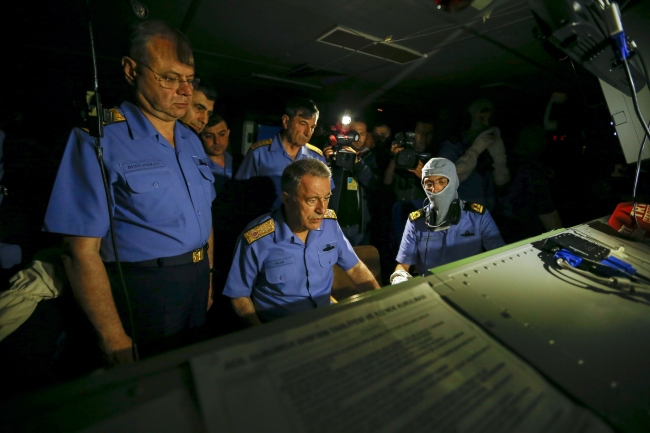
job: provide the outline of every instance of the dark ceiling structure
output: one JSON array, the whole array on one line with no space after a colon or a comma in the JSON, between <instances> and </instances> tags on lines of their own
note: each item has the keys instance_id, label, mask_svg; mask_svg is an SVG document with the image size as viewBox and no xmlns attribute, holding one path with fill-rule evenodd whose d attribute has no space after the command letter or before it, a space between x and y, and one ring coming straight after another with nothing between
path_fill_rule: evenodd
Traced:
<instances>
[{"instance_id":1,"label":"dark ceiling structure","mask_svg":"<svg viewBox=\"0 0 650 433\"><path fill-rule=\"evenodd\" d=\"M318 94L327 101L363 106L377 102L401 103L424 98L449 99L466 90L502 87L525 94L541 94L560 87L573 86L575 81L568 68L550 56L533 36L535 23L525 0L495 0L482 10L472 7L453 15L437 10L434 0L328 0L317 2L294 0L271 1L245 0L226 2L203 0L166 1L144 0L151 16L164 19L184 30L194 43L198 67L202 74L215 78L217 82L258 87L267 85L301 88ZM331 42L321 41L337 30L350 36L336 38ZM400 62L390 58L389 50L402 51L404 57Z\"/></svg>"},{"instance_id":2,"label":"dark ceiling structure","mask_svg":"<svg viewBox=\"0 0 650 433\"><path fill-rule=\"evenodd\" d=\"M324 108L398 107L434 107L453 104L462 106L478 96L486 96L507 105L533 100L543 105L553 91L582 92L588 100L603 100L597 80L581 68L546 47L534 34L536 24L526 0L479 0L459 13L449 14L437 9L434 0L323 0L315 2L300 0L243 0L233 1L197 0L141 0L150 18L162 19L183 30L193 43L198 73L214 82L220 95L220 106L262 112L277 112L289 95L299 94L312 97ZM0 18L4 34L1 41L6 54L17 58L22 75L39 77L37 70L74 82L82 96L91 84L92 73L85 0L72 0L63 4L34 0L10 6ZM104 98L122 97L126 90L118 62L127 48L129 25L138 20L132 9L133 0L88 0L94 29ZM639 10L644 9L650 17L650 2L631 1Z\"/></svg>"}]
</instances>

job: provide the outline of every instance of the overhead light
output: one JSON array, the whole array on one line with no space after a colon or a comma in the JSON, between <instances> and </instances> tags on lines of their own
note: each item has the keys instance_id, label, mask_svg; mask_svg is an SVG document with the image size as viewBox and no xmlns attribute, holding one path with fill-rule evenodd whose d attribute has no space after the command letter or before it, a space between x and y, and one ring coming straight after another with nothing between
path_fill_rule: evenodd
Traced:
<instances>
[{"instance_id":1,"label":"overhead light","mask_svg":"<svg viewBox=\"0 0 650 433\"><path fill-rule=\"evenodd\" d=\"M421 53L403 46L390 42L391 37L383 38L379 38L365 34L355 30L338 26L318 38L317 41L367 55L379 58L396 63L403 64L426 57L426 54Z\"/></svg>"}]
</instances>

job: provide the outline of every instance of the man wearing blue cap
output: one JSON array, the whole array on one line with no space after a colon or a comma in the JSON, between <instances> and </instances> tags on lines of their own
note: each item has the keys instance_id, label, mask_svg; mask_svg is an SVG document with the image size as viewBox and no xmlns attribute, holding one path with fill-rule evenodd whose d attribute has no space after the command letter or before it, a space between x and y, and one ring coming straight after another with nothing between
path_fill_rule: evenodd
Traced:
<instances>
[{"instance_id":1,"label":"man wearing blue cap","mask_svg":"<svg viewBox=\"0 0 650 433\"><path fill-rule=\"evenodd\" d=\"M442 158L433 158L426 163L422 170L422 185L429 201L425 207L411 213L406 225L396 260L398 263L394 272L389 279L393 285L411 279L410 269L413 265L417 272L422 275L432 268L499 247L505 244L494 221L483 205L465 202L458 198L459 181L455 165L450 160Z\"/></svg>"}]
</instances>

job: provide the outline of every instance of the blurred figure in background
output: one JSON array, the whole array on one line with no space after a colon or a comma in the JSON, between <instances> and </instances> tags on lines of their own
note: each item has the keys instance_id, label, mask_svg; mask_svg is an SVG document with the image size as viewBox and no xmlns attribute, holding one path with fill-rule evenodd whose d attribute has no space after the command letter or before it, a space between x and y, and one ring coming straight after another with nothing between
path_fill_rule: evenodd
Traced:
<instances>
[{"instance_id":1,"label":"blurred figure in background","mask_svg":"<svg viewBox=\"0 0 650 433\"><path fill-rule=\"evenodd\" d=\"M535 236L551 230L564 227L555 206L551 192L550 183L552 179L552 173L541 161L541 156L546 146L546 132L542 126L532 125L524 128L519 135L517 142L509 159L510 170L512 177L505 194L500 200L500 207L495 217L505 241L509 243Z\"/></svg>"},{"instance_id":2,"label":"blurred figure in background","mask_svg":"<svg viewBox=\"0 0 650 433\"><path fill-rule=\"evenodd\" d=\"M488 99L479 99L471 104L468 109L471 117L470 129L442 143L438 156L449 160L455 163L458 175L461 182L458 192L461 199L480 204L491 210L495 208L496 200L494 185L501 186L507 183L509 179L504 143L501 139L499 129L493 126L491 122L494 110L493 104ZM487 148L489 157L484 152Z\"/></svg>"}]
</instances>

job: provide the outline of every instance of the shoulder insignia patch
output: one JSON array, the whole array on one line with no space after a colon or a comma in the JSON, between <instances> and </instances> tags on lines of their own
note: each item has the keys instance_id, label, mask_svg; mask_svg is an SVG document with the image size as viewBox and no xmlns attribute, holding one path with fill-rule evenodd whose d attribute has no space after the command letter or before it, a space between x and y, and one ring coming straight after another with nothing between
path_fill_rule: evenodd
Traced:
<instances>
[{"instance_id":1,"label":"shoulder insignia patch","mask_svg":"<svg viewBox=\"0 0 650 433\"><path fill-rule=\"evenodd\" d=\"M411 212L409 215L409 220L413 222L423 216L423 214L422 210L416 210L418 211Z\"/></svg>"},{"instance_id":2,"label":"shoulder insignia patch","mask_svg":"<svg viewBox=\"0 0 650 433\"><path fill-rule=\"evenodd\" d=\"M275 227L274 220L271 218L245 232L244 236L249 244L251 244L257 240L275 231Z\"/></svg>"},{"instance_id":3,"label":"shoulder insignia patch","mask_svg":"<svg viewBox=\"0 0 650 433\"><path fill-rule=\"evenodd\" d=\"M334 210L330 209L328 209L323 216L323 218L328 219L337 219L337 216Z\"/></svg>"},{"instance_id":4,"label":"shoulder insignia patch","mask_svg":"<svg viewBox=\"0 0 650 433\"><path fill-rule=\"evenodd\" d=\"M110 108L112 109L105 110L105 116L109 117L104 119L103 125L105 126L116 123L126 121L126 117L115 108ZM81 129L88 133L89 133L89 127L82 127Z\"/></svg>"},{"instance_id":5,"label":"shoulder insignia patch","mask_svg":"<svg viewBox=\"0 0 650 433\"><path fill-rule=\"evenodd\" d=\"M113 123L121 122L126 120L125 116L121 113L115 108L110 108L112 109L107 110L113 114Z\"/></svg>"},{"instance_id":6,"label":"shoulder insignia patch","mask_svg":"<svg viewBox=\"0 0 650 433\"><path fill-rule=\"evenodd\" d=\"M323 152L317 147L308 143L306 146L312 151L320 155L321 156L323 156Z\"/></svg>"},{"instance_id":7,"label":"shoulder insignia patch","mask_svg":"<svg viewBox=\"0 0 650 433\"><path fill-rule=\"evenodd\" d=\"M254 150L261 147L270 145L271 144L273 140L272 138L269 138L264 140L256 142L251 145L250 150Z\"/></svg>"},{"instance_id":8,"label":"shoulder insignia patch","mask_svg":"<svg viewBox=\"0 0 650 433\"><path fill-rule=\"evenodd\" d=\"M484 214L485 212L485 207L482 205L477 203L473 203L465 202L464 209L464 210L468 211L472 211L479 214Z\"/></svg>"}]
</instances>

